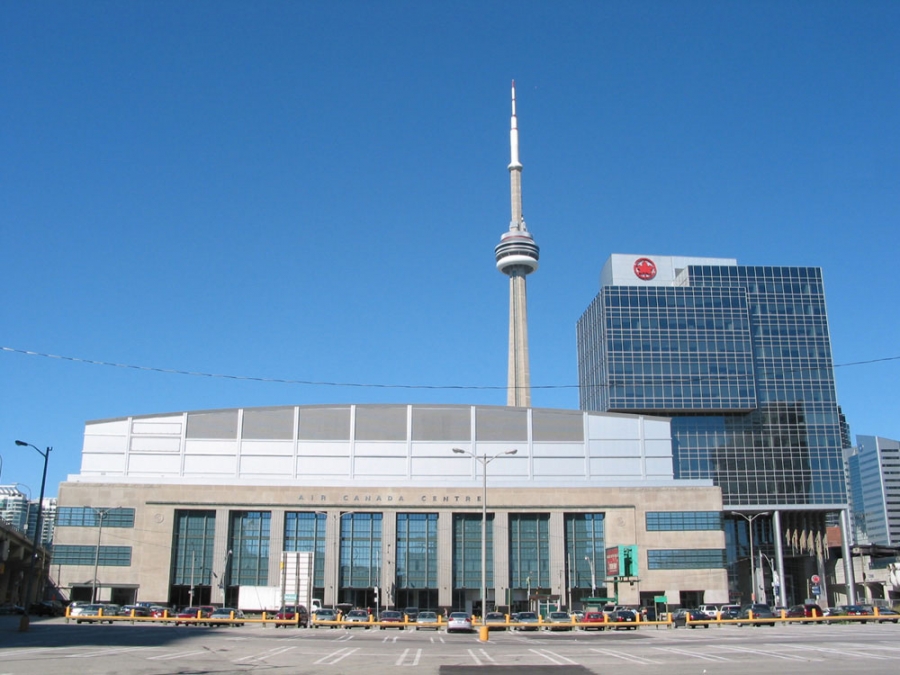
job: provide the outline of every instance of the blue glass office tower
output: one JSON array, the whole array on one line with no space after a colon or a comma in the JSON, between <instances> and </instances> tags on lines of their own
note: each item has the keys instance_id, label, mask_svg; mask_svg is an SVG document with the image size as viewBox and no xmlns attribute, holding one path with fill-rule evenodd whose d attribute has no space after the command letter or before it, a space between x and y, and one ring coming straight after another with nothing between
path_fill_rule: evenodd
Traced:
<instances>
[{"instance_id":1,"label":"blue glass office tower","mask_svg":"<svg viewBox=\"0 0 900 675\"><path fill-rule=\"evenodd\" d=\"M824 569L823 560L827 557L826 514L847 511L842 455L841 422L836 396L822 274L820 268L740 266L736 260L614 254L603 267L600 291L577 324L580 403L582 410L654 414L671 417L675 469L677 478L710 479L721 488L726 511L736 512L726 523L732 562L748 556L749 527L763 554L755 565L766 569L762 559L771 554L784 578L784 555L813 559L796 572L792 591L790 573L780 600L806 598L805 578ZM750 597L764 595L764 582L750 581ZM771 577L779 582L773 564Z\"/></svg>"}]
</instances>

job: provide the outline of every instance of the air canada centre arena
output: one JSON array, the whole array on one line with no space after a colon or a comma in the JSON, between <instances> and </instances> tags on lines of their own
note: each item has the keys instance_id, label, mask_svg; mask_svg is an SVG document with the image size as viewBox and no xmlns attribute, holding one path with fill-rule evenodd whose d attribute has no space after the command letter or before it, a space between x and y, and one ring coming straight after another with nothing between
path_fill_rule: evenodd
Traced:
<instances>
[{"instance_id":1,"label":"air canada centre arena","mask_svg":"<svg viewBox=\"0 0 900 675\"><path fill-rule=\"evenodd\" d=\"M623 605L647 606L663 596L671 606L729 602L721 490L708 480L675 480L669 418L653 416L534 408L454 405L325 405L211 410L135 416L86 422L80 472L61 485L50 575L73 600L97 597L98 601L236 605L241 586L279 586L282 551L313 552L313 593L327 605L346 603L361 607L417 607L481 612L482 520L485 516L487 607L519 611L545 601L575 610L585 606L587 598L613 598Z\"/></svg>"}]
</instances>

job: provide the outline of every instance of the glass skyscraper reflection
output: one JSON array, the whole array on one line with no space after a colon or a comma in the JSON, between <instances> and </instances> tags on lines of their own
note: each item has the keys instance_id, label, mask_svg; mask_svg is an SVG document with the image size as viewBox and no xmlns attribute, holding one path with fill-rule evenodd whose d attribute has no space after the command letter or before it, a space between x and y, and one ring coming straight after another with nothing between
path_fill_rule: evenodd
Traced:
<instances>
[{"instance_id":1,"label":"glass skyscraper reflection","mask_svg":"<svg viewBox=\"0 0 900 675\"><path fill-rule=\"evenodd\" d=\"M628 255L615 255L603 266L600 291L577 323L580 407L589 411L655 414L672 417L673 456L676 478L710 479L722 489L725 510L772 514L755 524L742 516L728 526L736 559L750 555L740 544L751 524L763 550L782 559L781 549L818 559L826 558L825 515L847 509L842 459L841 422L837 404L823 281L819 267L738 266L737 260Z\"/></svg>"}]
</instances>

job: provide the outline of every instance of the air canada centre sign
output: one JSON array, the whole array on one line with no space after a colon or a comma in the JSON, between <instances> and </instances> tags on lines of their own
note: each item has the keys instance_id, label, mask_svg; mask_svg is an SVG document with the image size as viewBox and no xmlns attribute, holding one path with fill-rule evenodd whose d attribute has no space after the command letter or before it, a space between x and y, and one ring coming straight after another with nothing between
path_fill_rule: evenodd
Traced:
<instances>
[{"instance_id":1,"label":"air canada centre sign","mask_svg":"<svg viewBox=\"0 0 900 675\"><path fill-rule=\"evenodd\" d=\"M481 495L463 495L431 494L409 495L377 494L364 493L360 494L352 494L346 493L338 495L315 494L298 496L298 501L321 506L331 503L339 505L360 504L481 504Z\"/></svg>"}]
</instances>

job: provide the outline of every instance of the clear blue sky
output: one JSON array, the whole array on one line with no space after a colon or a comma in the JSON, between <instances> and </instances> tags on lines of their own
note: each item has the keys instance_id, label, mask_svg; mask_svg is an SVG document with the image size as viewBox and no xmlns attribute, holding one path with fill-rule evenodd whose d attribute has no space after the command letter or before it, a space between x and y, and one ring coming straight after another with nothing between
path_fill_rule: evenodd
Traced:
<instances>
[{"instance_id":1,"label":"clear blue sky","mask_svg":"<svg viewBox=\"0 0 900 675\"><path fill-rule=\"evenodd\" d=\"M528 279L533 405L578 408L575 323L595 295L601 266L612 252L731 257L746 265L820 265L824 270L835 364L894 359L837 369L838 395L854 432L900 438L900 289L896 271L900 237L900 3L894 1L518 2L213 2L209 1L3 2L0 12L0 214L3 256L0 347L148 367L266 379L380 385L353 387L210 378L101 366L0 350L0 483L22 482L37 496L42 458L13 439L53 447L47 494L78 469L85 420L224 407L347 402L431 402L505 404L508 282L494 267L493 250L509 221L509 84L517 79L525 217L541 249L541 268Z\"/></svg>"}]
</instances>

